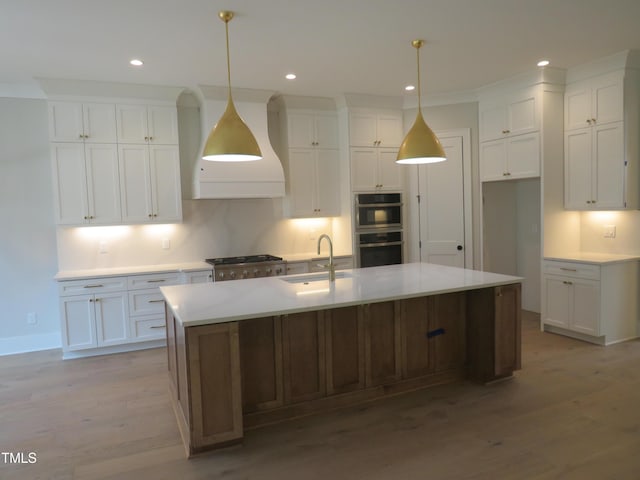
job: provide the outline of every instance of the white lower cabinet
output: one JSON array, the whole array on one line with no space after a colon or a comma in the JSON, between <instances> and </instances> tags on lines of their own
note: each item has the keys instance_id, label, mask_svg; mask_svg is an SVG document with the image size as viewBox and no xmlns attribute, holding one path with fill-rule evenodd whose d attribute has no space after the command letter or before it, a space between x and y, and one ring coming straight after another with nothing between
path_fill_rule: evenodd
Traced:
<instances>
[{"instance_id":1,"label":"white lower cabinet","mask_svg":"<svg viewBox=\"0 0 640 480\"><path fill-rule=\"evenodd\" d=\"M212 270L199 270L188 272L169 272L63 281L59 281L60 309L63 351L67 352L94 349L96 353L106 353L103 347L112 347L155 340L163 340L165 336L165 309L164 300L159 290L158 286L212 281Z\"/></svg>"},{"instance_id":2,"label":"white lower cabinet","mask_svg":"<svg viewBox=\"0 0 640 480\"><path fill-rule=\"evenodd\" d=\"M608 264L589 264L565 261L545 260L544 265L543 290L544 299L542 325L545 330L563 334L602 345L619 342L637 337L638 302L638 275L640 271L637 260Z\"/></svg>"}]
</instances>

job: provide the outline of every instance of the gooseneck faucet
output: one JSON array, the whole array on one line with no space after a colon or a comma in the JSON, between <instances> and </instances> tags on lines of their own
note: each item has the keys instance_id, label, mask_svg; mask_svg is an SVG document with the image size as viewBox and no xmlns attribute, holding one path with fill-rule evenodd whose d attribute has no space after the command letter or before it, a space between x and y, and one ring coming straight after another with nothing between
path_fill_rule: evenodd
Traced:
<instances>
[{"instance_id":1,"label":"gooseneck faucet","mask_svg":"<svg viewBox=\"0 0 640 480\"><path fill-rule=\"evenodd\" d=\"M333 247L331 238L327 234L323 234L318 237L317 252L319 256L321 249L321 242L323 238L326 238L329 244L329 264L325 266L329 268L329 282L335 282L335 266L333 260Z\"/></svg>"}]
</instances>

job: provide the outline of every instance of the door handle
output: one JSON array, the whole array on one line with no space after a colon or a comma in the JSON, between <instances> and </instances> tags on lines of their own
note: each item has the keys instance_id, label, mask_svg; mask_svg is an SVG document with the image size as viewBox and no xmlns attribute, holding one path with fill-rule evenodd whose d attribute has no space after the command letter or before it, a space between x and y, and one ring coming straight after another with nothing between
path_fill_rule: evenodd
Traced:
<instances>
[{"instance_id":1,"label":"door handle","mask_svg":"<svg viewBox=\"0 0 640 480\"><path fill-rule=\"evenodd\" d=\"M459 245L456 247L458 251L462 251L463 250L463 246L461 245Z\"/></svg>"}]
</instances>

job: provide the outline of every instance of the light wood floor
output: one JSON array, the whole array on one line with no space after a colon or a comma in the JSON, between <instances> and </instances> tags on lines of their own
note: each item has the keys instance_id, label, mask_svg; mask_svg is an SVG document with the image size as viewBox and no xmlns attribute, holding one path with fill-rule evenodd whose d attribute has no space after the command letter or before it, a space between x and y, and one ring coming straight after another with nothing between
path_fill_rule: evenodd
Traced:
<instances>
[{"instance_id":1,"label":"light wood floor","mask_svg":"<svg viewBox=\"0 0 640 480\"><path fill-rule=\"evenodd\" d=\"M114 480L177 479L297 479L417 479L438 480L485 479L640 480L640 340L603 348L538 330L537 316L525 313L523 323L523 368L514 379L488 386L460 383L421 391L249 432L243 445L186 461L168 395L165 351L161 349L61 362L59 350L0 358L0 452L36 452L36 464L6 465L0 455L0 478L4 480L110 479Z\"/></svg>"}]
</instances>

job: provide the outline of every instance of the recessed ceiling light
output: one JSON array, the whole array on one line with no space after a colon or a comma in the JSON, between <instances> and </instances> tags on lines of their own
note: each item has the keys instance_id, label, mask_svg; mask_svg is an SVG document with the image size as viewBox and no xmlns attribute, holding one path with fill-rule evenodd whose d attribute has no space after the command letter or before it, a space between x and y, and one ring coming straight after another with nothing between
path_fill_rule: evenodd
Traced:
<instances>
[{"instance_id":1,"label":"recessed ceiling light","mask_svg":"<svg viewBox=\"0 0 640 480\"><path fill-rule=\"evenodd\" d=\"M537 63L537 66L542 67L547 66L551 63L547 60L542 60Z\"/></svg>"},{"instance_id":2,"label":"recessed ceiling light","mask_svg":"<svg viewBox=\"0 0 640 480\"><path fill-rule=\"evenodd\" d=\"M131 59L129 63L134 66L141 66L145 63L141 60L137 59Z\"/></svg>"},{"instance_id":3,"label":"recessed ceiling light","mask_svg":"<svg viewBox=\"0 0 640 480\"><path fill-rule=\"evenodd\" d=\"M405 88L406 91L413 91L415 88L415 86L413 85L407 85Z\"/></svg>"},{"instance_id":4,"label":"recessed ceiling light","mask_svg":"<svg viewBox=\"0 0 640 480\"><path fill-rule=\"evenodd\" d=\"M285 78L289 80L293 80L297 78L297 77L294 73L290 73L286 75Z\"/></svg>"}]
</instances>

